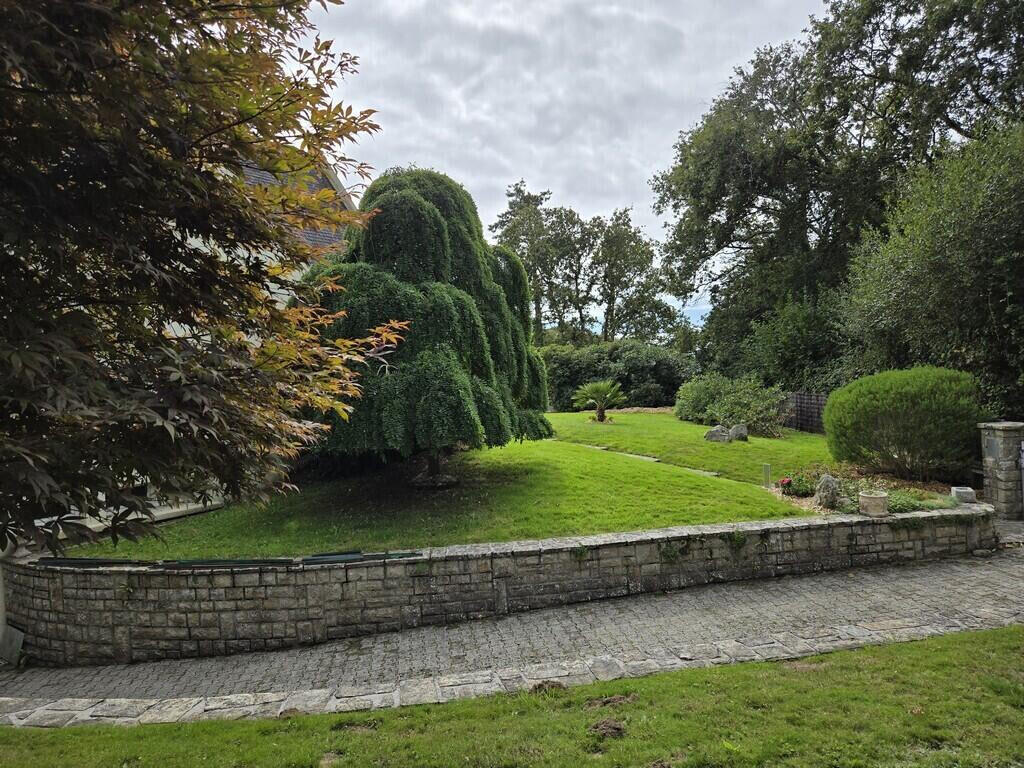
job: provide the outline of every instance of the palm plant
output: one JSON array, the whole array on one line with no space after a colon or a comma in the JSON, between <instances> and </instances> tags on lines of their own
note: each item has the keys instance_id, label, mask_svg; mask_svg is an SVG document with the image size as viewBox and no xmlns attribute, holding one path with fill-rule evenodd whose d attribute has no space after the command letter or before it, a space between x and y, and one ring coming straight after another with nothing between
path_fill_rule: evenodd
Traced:
<instances>
[{"instance_id":1,"label":"palm plant","mask_svg":"<svg viewBox=\"0 0 1024 768\"><path fill-rule=\"evenodd\" d=\"M605 410L625 404L626 399L618 383L612 379L589 382L581 386L573 394L573 405L578 408L584 408L594 407L596 411L595 419L599 422L604 422L606 418Z\"/></svg>"}]
</instances>

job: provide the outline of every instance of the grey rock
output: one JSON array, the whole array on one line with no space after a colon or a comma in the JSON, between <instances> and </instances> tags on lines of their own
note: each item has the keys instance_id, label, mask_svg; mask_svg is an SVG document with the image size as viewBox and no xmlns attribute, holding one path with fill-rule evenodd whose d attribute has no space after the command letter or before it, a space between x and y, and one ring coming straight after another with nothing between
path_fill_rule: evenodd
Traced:
<instances>
[{"instance_id":1,"label":"grey rock","mask_svg":"<svg viewBox=\"0 0 1024 768\"><path fill-rule=\"evenodd\" d=\"M602 655L588 660L589 669L596 679L601 680L612 680L622 677L625 673L624 665L617 659L609 655Z\"/></svg>"},{"instance_id":2,"label":"grey rock","mask_svg":"<svg viewBox=\"0 0 1024 768\"><path fill-rule=\"evenodd\" d=\"M63 698L47 705L46 709L58 711L79 712L84 711L100 703L103 699L93 698Z\"/></svg>"},{"instance_id":3,"label":"grey rock","mask_svg":"<svg viewBox=\"0 0 1024 768\"><path fill-rule=\"evenodd\" d=\"M399 685L398 690L399 703L401 706L430 703L435 703L441 700L440 693L436 684L432 678L403 680Z\"/></svg>"},{"instance_id":4,"label":"grey rock","mask_svg":"<svg viewBox=\"0 0 1024 768\"><path fill-rule=\"evenodd\" d=\"M730 441L748 441L748 430L746 424L736 424L731 427L728 432Z\"/></svg>"},{"instance_id":5,"label":"grey rock","mask_svg":"<svg viewBox=\"0 0 1024 768\"><path fill-rule=\"evenodd\" d=\"M725 427L721 425L718 425L707 431L704 436L704 439L711 442L717 442L726 443L730 442L730 431Z\"/></svg>"},{"instance_id":6,"label":"grey rock","mask_svg":"<svg viewBox=\"0 0 1024 768\"><path fill-rule=\"evenodd\" d=\"M826 473L819 480L816 486L816 491L814 499L815 504L826 509L837 509L840 505L840 488L839 483L836 478Z\"/></svg>"}]
</instances>

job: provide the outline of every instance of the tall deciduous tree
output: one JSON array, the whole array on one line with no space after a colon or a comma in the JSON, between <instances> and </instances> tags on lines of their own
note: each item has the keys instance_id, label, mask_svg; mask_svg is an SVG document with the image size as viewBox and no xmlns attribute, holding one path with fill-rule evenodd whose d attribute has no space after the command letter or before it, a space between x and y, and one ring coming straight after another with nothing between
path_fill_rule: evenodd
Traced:
<instances>
[{"instance_id":1,"label":"tall deciduous tree","mask_svg":"<svg viewBox=\"0 0 1024 768\"><path fill-rule=\"evenodd\" d=\"M848 292L839 306L844 336L844 366L849 377L923 363L963 369L975 373L993 413L1012 419L1024 418L1024 125L1016 124L957 147L911 173L888 214L885 230L869 232L852 265Z\"/></svg>"},{"instance_id":2,"label":"tall deciduous tree","mask_svg":"<svg viewBox=\"0 0 1024 768\"><path fill-rule=\"evenodd\" d=\"M741 69L697 126L681 134L672 168L654 179L658 209L675 217L666 251L675 292L684 298L706 288L713 305L702 336L703 363L730 373L741 373L746 365L762 356L742 343L756 329L776 329L791 337L813 331L812 348L827 353L830 343L821 322L790 328L789 322L830 315L823 302L844 280L862 229L883 227L885 204L905 170L940 153L947 141L973 138L989 124L1024 118L1024 7L1015 0L834 0L824 18L813 21L803 43L760 50L748 68Z\"/></svg>"},{"instance_id":3,"label":"tall deciduous tree","mask_svg":"<svg viewBox=\"0 0 1024 768\"><path fill-rule=\"evenodd\" d=\"M655 261L655 245L632 221L629 208L616 210L600 227L601 237L594 263L596 276L595 297L601 312L601 339L607 342L623 336L651 340L663 338L676 324L678 312L661 297L665 287L665 280Z\"/></svg>"},{"instance_id":4,"label":"tall deciduous tree","mask_svg":"<svg viewBox=\"0 0 1024 768\"><path fill-rule=\"evenodd\" d=\"M291 459L324 429L307 415L331 409L346 417L359 393L356 365L365 354L395 341L391 329L356 331L371 338L323 343L319 331L334 318L310 302L323 286L300 287L290 277L319 257L298 230L362 225L367 216L342 210L333 193L304 183L325 165L360 174L366 169L344 153L344 142L377 129L371 113L337 103L329 95L356 61L313 35L305 1L139 0L129 2L0 2L0 220L3 266L0 282L0 546L24 536L56 548L60 534L109 509L112 534L134 535L153 504L179 494L258 494L283 483ZM248 168L276 174L283 184L249 185L243 179Z\"/></svg>"},{"instance_id":5,"label":"tall deciduous tree","mask_svg":"<svg viewBox=\"0 0 1024 768\"><path fill-rule=\"evenodd\" d=\"M525 181L521 179L506 189L507 207L489 228L490 232L496 236L499 244L511 249L522 263L529 277L533 306L533 319L532 334L535 339L540 339L543 333L543 314L547 282L545 278L551 271L550 254L547 244L543 209L551 194L548 190L533 194L526 187Z\"/></svg>"},{"instance_id":6,"label":"tall deciduous tree","mask_svg":"<svg viewBox=\"0 0 1024 768\"><path fill-rule=\"evenodd\" d=\"M544 209L545 238L550 260L550 268L545 276L546 290L549 307L549 316L564 336L578 340L587 336L595 319L592 310L598 278L595 263L601 238L602 221L598 218L585 220L575 211L565 206Z\"/></svg>"}]
</instances>

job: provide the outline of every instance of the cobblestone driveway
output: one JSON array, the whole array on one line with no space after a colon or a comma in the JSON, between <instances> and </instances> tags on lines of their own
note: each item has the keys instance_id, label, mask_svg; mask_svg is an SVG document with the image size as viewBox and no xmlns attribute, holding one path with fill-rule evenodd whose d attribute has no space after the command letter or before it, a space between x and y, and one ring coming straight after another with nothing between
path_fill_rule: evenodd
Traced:
<instances>
[{"instance_id":1,"label":"cobblestone driveway","mask_svg":"<svg viewBox=\"0 0 1024 768\"><path fill-rule=\"evenodd\" d=\"M788 657L882 642L907 640L961 630L1024 623L1024 549L1007 549L989 558L970 558L697 587L668 594L638 596L551 609L445 627L429 627L278 652L105 667L0 671L0 720L17 725L57 726L94 721L122 723L274 716L284 712L340 711L436 701L528 687L545 678L573 684L690 666Z\"/></svg>"}]
</instances>

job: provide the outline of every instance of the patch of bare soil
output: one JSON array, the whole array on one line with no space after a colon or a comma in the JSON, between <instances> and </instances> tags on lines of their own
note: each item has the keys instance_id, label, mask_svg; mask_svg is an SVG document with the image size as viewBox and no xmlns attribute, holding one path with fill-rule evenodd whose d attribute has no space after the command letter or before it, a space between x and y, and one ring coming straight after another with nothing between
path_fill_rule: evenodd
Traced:
<instances>
[{"instance_id":1,"label":"patch of bare soil","mask_svg":"<svg viewBox=\"0 0 1024 768\"><path fill-rule=\"evenodd\" d=\"M837 514L836 510L832 510L819 506L814 503L814 497L800 497L783 494L778 487L774 487L770 490L775 496L788 503L805 511L810 515L818 515Z\"/></svg>"},{"instance_id":2,"label":"patch of bare soil","mask_svg":"<svg viewBox=\"0 0 1024 768\"><path fill-rule=\"evenodd\" d=\"M636 698L633 693L628 695L615 695L587 700L585 705L588 709L592 709L622 704L632 702Z\"/></svg>"},{"instance_id":3,"label":"patch of bare soil","mask_svg":"<svg viewBox=\"0 0 1024 768\"><path fill-rule=\"evenodd\" d=\"M588 727L588 731L602 739L611 738L619 739L625 736L625 725L619 721L612 718L606 718Z\"/></svg>"}]
</instances>

